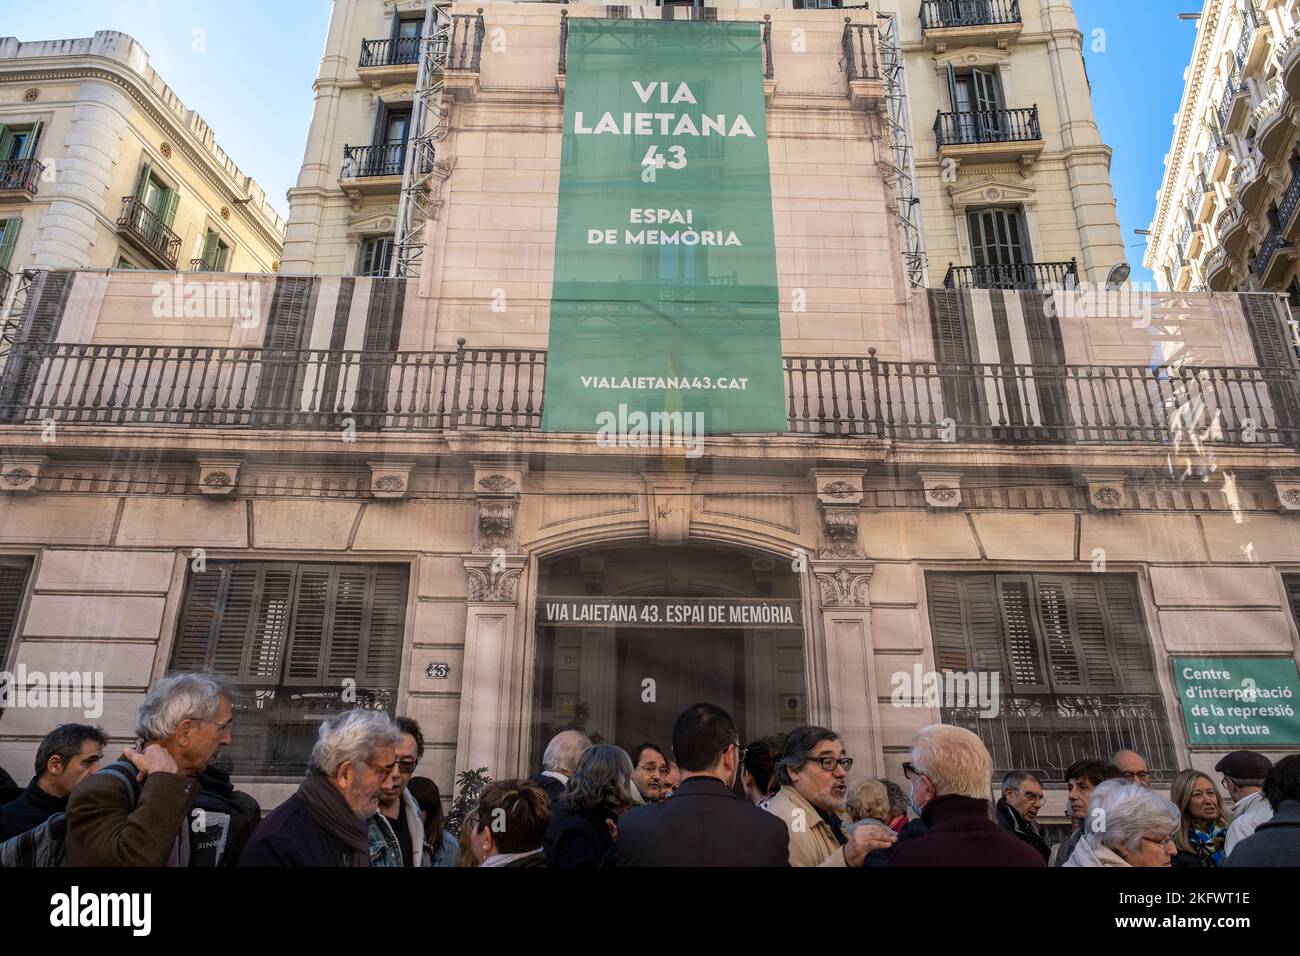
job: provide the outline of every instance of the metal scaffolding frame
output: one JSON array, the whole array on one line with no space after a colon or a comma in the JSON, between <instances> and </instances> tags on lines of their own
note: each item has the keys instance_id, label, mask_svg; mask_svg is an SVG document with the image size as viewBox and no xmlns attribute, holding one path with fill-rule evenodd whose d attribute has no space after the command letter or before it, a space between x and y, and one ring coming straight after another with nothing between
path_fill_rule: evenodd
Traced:
<instances>
[{"instance_id":1,"label":"metal scaffolding frame","mask_svg":"<svg viewBox=\"0 0 1300 956\"><path fill-rule=\"evenodd\" d=\"M881 70L885 86L886 109L884 123L889 142L889 158L885 163L897 184L899 221L902 229L903 260L911 287L926 287L930 284L917 194L914 156L910 138L910 124L903 59L896 20L893 14L877 12L881 45Z\"/></svg>"},{"instance_id":2,"label":"metal scaffolding frame","mask_svg":"<svg viewBox=\"0 0 1300 956\"><path fill-rule=\"evenodd\" d=\"M427 0L421 42L421 50L397 216L391 276L417 278L420 274L426 240L425 229L431 215L431 181L434 177L435 143L445 135L442 123L442 101L444 72L449 52L451 19L445 8L448 4Z\"/></svg>"}]
</instances>

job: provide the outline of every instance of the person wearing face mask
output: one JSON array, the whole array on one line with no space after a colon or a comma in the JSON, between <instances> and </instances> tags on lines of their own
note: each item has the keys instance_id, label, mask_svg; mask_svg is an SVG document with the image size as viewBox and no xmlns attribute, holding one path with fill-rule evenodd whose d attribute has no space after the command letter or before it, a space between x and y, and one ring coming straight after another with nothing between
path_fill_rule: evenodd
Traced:
<instances>
[{"instance_id":1,"label":"person wearing face mask","mask_svg":"<svg viewBox=\"0 0 1300 956\"><path fill-rule=\"evenodd\" d=\"M681 773L681 782L670 800L627 810L617 821L617 865L621 867L669 866L787 866L789 858L788 835L782 821L732 792L745 753L735 724L728 712L712 704L698 703L686 709L674 723L672 749Z\"/></svg>"},{"instance_id":2,"label":"person wearing face mask","mask_svg":"<svg viewBox=\"0 0 1300 956\"><path fill-rule=\"evenodd\" d=\"M1181 820L1173 838L1178 851L1171 864L1175 867L1217 867L1223 865L1227 855L1224 850L1229 819L1224 809L1226 802L1209 776L1190 768L1179 773L1171 783L1171 798L1180 811Z\"/></svg>"}]
</instances>

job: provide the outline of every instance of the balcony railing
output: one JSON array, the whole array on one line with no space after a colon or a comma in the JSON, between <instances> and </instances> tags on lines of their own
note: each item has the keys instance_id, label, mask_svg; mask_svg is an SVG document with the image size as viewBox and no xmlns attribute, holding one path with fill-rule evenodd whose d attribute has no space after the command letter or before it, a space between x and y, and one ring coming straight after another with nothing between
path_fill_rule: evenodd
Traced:
<instances>
[{"instance_id":1,"label":"balcony railing","mask_svg":"<svg viewBox=\"0 0 1300 956\"><path fill-rule=\"evenodd\" d=\"M117 222L118 229L124 233L170 268L176 267L182 239L137 196L124 197L122 212Z\"/></svg>"},{"instance_id":2,"label":"balcony railing","mask_svg":"<svg viewBox=\"0 0 1300 956\"><path fill-rule=\"evenodd\" d=\"M1226 129L1231 104L1237 92L1238 78L1235 73L1227 79L1217 112L1218 129Z\"/></svg>"},{"instance_id":3,"label":"balcony railing","mask_svg":"<svg viewBox=\"0 0 1300 956\"><path fill-rule=\"evenodd\" d=\"M1286 242L1280 229L1275 227L1269 231L1263 243L1257 256L1251 266L1251 271L1257 276L1262 278L1268 266L1274 255L1278 250L1287 246Z\"/></svg>"},{"instance_id":4,"label":"balcony railing","mask_svg":"<svg viewBox=\"0 0 1300 956\"><path fill-rule=\"evenodd\" d=\"M39 181L44 170L44 164L35 159L15 159L0 161L0 192L19 191L33 195L37 194Z\"/></svg>"},{"instance_id":5,"label":"balcony railing","mask_svg":"<svg viewBox=\"0 0 1300 956\"><path fill-rule=\"evenodd\" d=\"M1239 203L1230 200L1224 208L1216 217L1214 221L1214 230L1217 238L1221 242L1226 231L1232 227L1241 217L1242 211Z\"/></svg>"},{"instance_id":6,"label":"balcony railing","mask_svg":"<svg viewBox=\"0 0 1300 956\"><path fill-rule=\"evenodd\" d=\"M1185 254L1192 237L1193 231L1192 223L1190 221L1185 223L1178 237L1178 247L1179 251Z\"/></svg>"},{"instance_id":7,"label":"balcony railing","mask_svg":"<svg viewBox=\"0 0 1300 956\"><path fill-rule=\"evenodd\" d=\"M403 176L406 153L406 143L393 145L388 144L354 147L345 145L344 160L340 173L340 179L356 179L387 176Z\"/></svg>"},{"instance_id":8,"label":"balcony railing","mask_svg":"<svg viewBox=\"0 0 1300 956\"><path fill-rule=\"evenodd\" d=\"M360 68L395 66L400 65L416 65L419 61L422 37L403 37L394 39L372 40L363 39L361 52L358 64Z\"/></svg>"},{"instance_id":9,"label":"balcony railing","mask_svg":"<svg viewBox=\"0 0 1300 956\"><path fill-rule=\"evenodd\" d=\"M1247 2L1241 10L1241 32L1235 52L1235 58L1238 69L1244 72L1246 64L1246 59L1255 30L1262 26L1264 22L1262 15L1256 8L1253 3Z\"/></svg>"},{"instance_id":10,"label":"balcony railing","mask_svg":"<svg viewBox=\"0 0 1300 956\"><path fill-rule=\"evenodd\" d=\"M938 113L934 126L937 146L1014 142L1028 142L1042 139L1037 105L1030 108L963 111Z\"/></svg>"},{"instance_id":11,"label":"balcony railing","mask_svg":"<svg viewBox=\"0 0 1300 956\"><path fill-rule=\"evenodd\" d=\"M477 73L480 69L481 53L485 32L485 25L481 7L476 14L454 14L451 18L446 65L448 71L464 71Z\"/></svg>"},{"instance_id":12,"label":"balcony railing","mask_svg":"<svg viewBox=\"0 0 1300 956\"><path fill-rule=\"evenodd\" d=\"M349 418L357 429L369 431L538 430L541 424L547 354L541 350L461 347L453 351L385 352L18 342L7 355L0 377L0 423L40 425L50 420L63 424L334 431ZM1054 366L878 361L872 349L867 357L786 357L783 361L789 434L911 441L966 441L1012 443L1152 443L1177 448L1212 444L1295 445L1300 437L1300 373L1293 369L1246 367Z\"/></svg>"},{"instance_id":13,"label":"balcony railing","mask_svg":"<svg viewBox=\"0 0 1300 956\"><path fill-rule=\"evenodd\" d=\"M979 736L991 754L995 781L1011 770L1027 770L1038 775L1043 781L1063 781L1066 770L1078 760L1131 748L1147 756L1153 785L1168 785L1182 765L1171 740L1169 720L1161 697L1146 695L1087 694L1065 695L1003 695L995 717L984 717L978 708L943 708L942 721L963 727Z\"/></svg>"},{"instance_id":14,"label":"balcony railing","mask_svg":"<svg viewBox=\"0 0 1300 956\"><path fill-rule=\"evenodd\" d=\"M1292 174L1291 180L1278 205L1278 220L1284 230L1290 225L1297 208L1300 204L1300 171Z\"/></svg>"},{"instance_id":15,"label":"balcony railing","mask_svg":"<svg viewBox=\"0 0 1300 956\"><path fill-rule=\"evenodd\" d=\"M851 23L846 16L842 40L847 75L850 81L873 80L881 78L877 42L877 31L874 25Z\"/></svg>"},{"instance_id":16,"label":"balcony railing","mask_svg":"<svg viewBox=\"0 0 1300 956\"><path fill-rule=\"evenodd\" d=\"M1078 285L1077 260L1073 258L1068 262L1030 263L1002 265L970 266L960 266L950 263L944 281L945 288L970 288L1016 290L1026 290L1073 287Z\"/></svg>"},{"instance_id":17,"label":"balcony railing","mask_svg":"<svg viewBox=\"0 0 1300 956\"><path fill-rule=\"evenodd\" d=\"M919 14L922 30L948 28L1021 23L1019 0L923 0Z\"/></svg>"}]
</instances>

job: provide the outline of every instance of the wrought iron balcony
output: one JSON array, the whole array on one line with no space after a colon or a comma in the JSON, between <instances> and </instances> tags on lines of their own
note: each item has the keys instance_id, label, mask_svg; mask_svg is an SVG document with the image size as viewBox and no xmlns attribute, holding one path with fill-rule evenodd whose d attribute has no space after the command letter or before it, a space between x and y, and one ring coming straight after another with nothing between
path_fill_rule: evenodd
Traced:
<instances>
[{"instance_id":1,"label":"wrought iron balcony","mask_svg":"<svg viewBox=\"0 0 1300 956\"><path fill-rule=\"evenodd\" d=\"M9 192L21 192L33 196L37 194L39 181L44 169L44 164L33 158L27 159L15 159L0 161L0 193Z\"/></svg>"},{"instance_id":2,"label":"wrought iron balcony","mask_svg":"<svg viewBox=\"0 0 1300 956\"><path fill-rule=\"evenodd\" d=\"M418 64L420 56L422 37L403 37L394 39L373 40L363 39L358 66L363 69L368 68Z\"/></svg>"},{"instance_id":3,"label":"wrought iron balcony","mask_svg":"<svg viewBox=\"0 0 1300 956\"><path fill-rule=\"evenodd\" d=\"M406 152L406 143L393 145L387 144L354 147L345 145L344 160L340 173L340 179L347 180L392 176L403 176Z\"/></svg>"},{"instance_id":4,"label":"wrought iron balcony","mask_svg":"<svg viewBox=\"0 0 1300 956\"><path fill-rule=\"evenodd\" d=\"M366 431L537 430L541 424L547 354L541 350L464 347L452 351L386 352L17 342L8 354L0 380L0 424L40 425L48 420L69 424L272 430L334 431L346 417ZM1063 443L1142 443L1176 447L1237 443L1295 446L1300 439L1300 372L1289 368L1160 366L1024 365L878 361L872 348L866 357L786 357L783 362L789 434L930 442Z\"/></svg>"},{"instance_id":5,"label":"wrought iron balcony","mask_svg":"<svg viewBox=\"0 0 1300 956\"><path fill-rule=\"evenodd\" d=\"M1030 108L939 112L934 125L934 131L938 146L1037 141L1042 139L1037 105Z\"/></svg>"},{"instance_id":6,"label":"wrought iron balcony","mask_svg":"<svg viewBox=\"0 0 1300 956\"><path fill-rule=\"evenodd\" d=\"M1221 242L1225 233L1229 229L1240 219L1242 212L1239 203L1230 200L1223 210L1219 212L1214 221L1213 226L1217 238Z\"/></svg>"},{"instance_id":7,"label":"wrought iron balcony","mask_svg":"<svg viewBox=\"0 0 1300 956\"><path fill-rule=\"evenodd\" d=\"M1227 79L1217 112L1218 128L1222 130L1227 128L1231 104L1236 94L1239 80L1237 75L1234 71Z\"/></svg>"},{"instance_id":8,"label":"wrought iron balcony","mask_svg":"<svg viewBox=\"0 0 1300 956\"><path fill-rule=\"evenodd\" d=\"M1238 69L1244 72L1250 45L1256 30L1262 27L1265 23L1263 16L1254 3L1248 0L1240 10L1242 26L1239 39L1235 52L1235 58Z\"/></svg>"},{"instance_id":9,"label":"wrought iron balcony","mask_svg":"<svg viewBox=\"0 0 1300 956\"><path fill-rule=\"evenodd\" d=\"M1289 247L1289 243L1285 241L1281 230L1275 227L1269 231L1256 257L1251 265L1251 272L1263 280L1273 256L1281 249Z\"/></svg>"},{"instance_id":10,"label":"wrought iron balcony","mask_svg":"<svg viewBox=\"0 0 1300 956\"><path fill-rule=\"evenodd\" d=\"M1284 229L1290 225L1300 203L1300 173L1293 173L1287 188L1283 194L1278 205L1278 218L1281 225Z\"/></svg>"},{"instance_id":11,"label":"wrought iron balcony","mask_svg":"<svg viewBox=\"0 0 1300 956\"><path fill-rule=\"evenodd\" d=\"M481 53L485 32L485 25L481 7L476 14L453 14L448 33L448 50L446 64L446 70L478 73L480 69Z\"/></svg>"},{"instance_id":12,"label":"wrought iron balcony","mask_svg":"<svg viewBox=\"0 0 1300 956\"><path fill-rule=\"evenodd\" d=\"M922 30L1022 23L1019 0L923 0L919 13Z\"/></svg>"},{"instance_id":13,"label":"wrought iron balcony","mask_svg":"<svg viewBox=\"0 0 1300 956\"><path fill-rule=\"evenodd\" d=\"M176 269L181 242L181 238L138 197L130 196L123 198L123 208L117 223L118 230L159 264L169 269Z\"/></svg>"},{"instance_id":14,"label":"wrought iron balcony","mask_svg":"<svg viewBox=\"0 0 1300 956\"><path fill-rule=\"evenodd\" d=\"M1028 263L1004 265L970 266L960 266L950 263L944 281L945 288L968 288L1018 290L1030 290L1052 288L1067 288L1077 286L1078 282L1077 260L1073 258L1068 262Z\"/></svg>"}]
</instances>

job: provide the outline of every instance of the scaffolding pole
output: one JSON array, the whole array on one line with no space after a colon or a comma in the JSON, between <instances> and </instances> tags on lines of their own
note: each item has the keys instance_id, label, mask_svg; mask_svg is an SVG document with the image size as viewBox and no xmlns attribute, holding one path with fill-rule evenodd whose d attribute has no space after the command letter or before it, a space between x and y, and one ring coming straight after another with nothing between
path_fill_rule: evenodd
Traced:
<instances>
[{"instance_id":1,"label":"scaffolding pole","mask_svg":"<svg viewBox=\"0 0 1300 956\"><path fill-rule=\"evenodd\" d=\"M896 20L893 14L877 12L881 42L881 61L887 108L884 119L889 145L889 158L886 164L892 172L897 183L899 220L902 228L902 253L909 282L912 287L927 287L929 280L920 212L920 201L916 191L916 176L913 149L910 142L910 122L903 59Z\"/></svg>"},{"instance_id":2,"label":"scaffolding pole","mask_svg":"<svg viewBox=\"0 0 1300 956\"><path fill-rule=\"evenodd\" d=\"M445 4L426 0L426 6L410 132L403 168L403 178L396 220L395 242L391 273L395 277L419 278L426 240L425 229L431 215L431 180L434 176L436 143L444 134L442 123L443 78L449 50L451 19L444 8Z\"/></svg>"}]
</instances>

